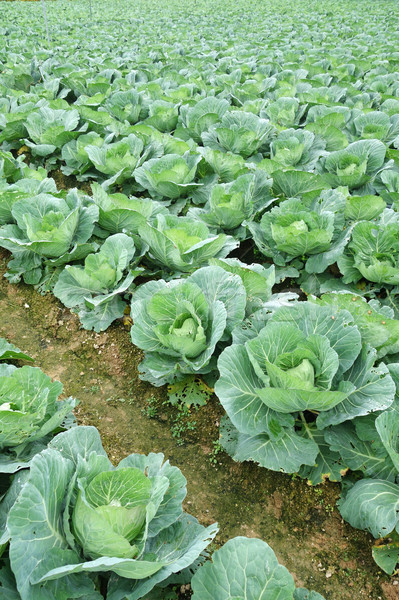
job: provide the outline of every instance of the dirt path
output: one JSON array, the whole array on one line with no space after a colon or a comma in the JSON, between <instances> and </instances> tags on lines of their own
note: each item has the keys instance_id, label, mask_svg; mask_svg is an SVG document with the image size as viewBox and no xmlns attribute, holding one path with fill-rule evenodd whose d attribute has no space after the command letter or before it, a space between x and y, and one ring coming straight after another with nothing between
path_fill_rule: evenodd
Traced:
<instances>
[{"instance_id":1,"label":"dirt path","mask_svg":"<svg viewBox=\"0 0 399 600\"><path fill-rule=\"evenodd\" d=\"M388 578L374 563L371 557L371 537L343 523L335 507L340 485L329 484L314 489L298 478L268 471L251 464L236 464L225 454L217 451L218 424L222 411L215 400L190 416L188 422L183 418L176 419L176 409L163 405L165 392L139 380L136 368L142 354L130 344L128 332L121 323L114 324L106 333L98 334L79 329L79 320L51 296L43 297L24 285L11 285L3 278L6 262L4 253L0 259L0 334L35 358L37 366L64 384L65 394L77 397L81 401L76 413L79 424L94 424L100 431L105 448L115 463L131 452L163 452L171 463L181 468L188 481L186 508L206 525L218 520L220 527L217 546L237 535L260 537L270 544L280 560L293 574L298 584L318 591L329 600L399 600L399 582ZM183 443L178 446L179 436L183 436Z\"/></svg>"}]
</instances>

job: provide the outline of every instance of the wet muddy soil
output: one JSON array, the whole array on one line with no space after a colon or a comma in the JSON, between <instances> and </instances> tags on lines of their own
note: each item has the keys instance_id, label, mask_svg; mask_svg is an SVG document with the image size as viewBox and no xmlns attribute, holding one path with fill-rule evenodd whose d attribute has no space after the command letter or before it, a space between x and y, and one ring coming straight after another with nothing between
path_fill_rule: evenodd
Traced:
<instances>
[{"instance_id":1,"label":"wet muddy soil","mask_svg":"<svg viewBox=\"0 0 399 600\"><path fill-rule=\"evenodd\" d=\"M218 425L223 412L215 397L197 411L183 413L165 403L166 395L164 388L155 388L139 380L137 367L143 355L130 343L128 331L122 322L115 323L104 333L98 334L80 329L79 320L51 296L42 296L26 285L10 285L2 276L6 269L7 257L5 251L0 257L0 334L34 358L36 366L63 383L65 395L72 395L80 400L76 415L79 424L94 425L99 429L105 447L113 463L133 452L163 452L167 459L182 470L188 481L188 493L185 508L205 525L218 521L220 528L215 547L238 535L262 538L270 544L280 560L294 575L297 584L319 591L328 600L399 600L399 581L384 574L374 563L371 556L372 537L344 523L335 507L340 485L328 483L313 489L298 478L268 471L250 463L236 464L218 446Z\"/></svg>"}]
</instances>

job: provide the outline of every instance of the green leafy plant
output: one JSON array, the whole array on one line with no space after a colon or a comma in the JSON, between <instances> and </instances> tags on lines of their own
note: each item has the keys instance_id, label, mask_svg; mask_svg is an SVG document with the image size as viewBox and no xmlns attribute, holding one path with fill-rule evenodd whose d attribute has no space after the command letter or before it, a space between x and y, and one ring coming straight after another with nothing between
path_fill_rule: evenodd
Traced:
<instances>
[{"instance_id":1,"label":"green leafy plant","mask_svg":"<svg viewBox=\"0 0 399 600\"><path fill-rule=\"evenodd\" d=\"M347 310L340 310L331 305L321 306L309 303L295 303L291 306L280 308L265 316L264 327L242 330L237 343L224 350L218 361L220 376L214 389L229 417L221 429L221 445L237 460L253 460L270 469L288 472L298 472L315 484L327 477L335 481L340 480L348 465L345 436L356 446L358 442L352 424L356 419L389 408L394 401L396 386L385 363L376 364L376 350L368 344L362 344L361 333L355 324L354 318ZM385 452L386 477L392 472L392 464ZM358 468L366 468L360 460L360 450Z\"/></svg>"},{"instance_id":2,"label":"green leafy plant","mask_svg":"<svg viewBox=\"0 0 399 600\"><path fill-rule=\"evenodd\" d=\"M32 461L28 478L8 517L7 526L10 537L10 562L22 600L40 598L45 594L66 597L101 599L100 589L105 589L108 600L122 596L130 600L142 598L158 584L164 582L175 573L186 569L200 556L217 532L216 525L204 528L192 517L183 512L181 504L186 494L185 480L179 469L166 463L162 454L139 455L132 454L113 467L102 447L97 429L90 427L78 427L56 437L43 452Z\"/></svg>"},{"instance_id":3,"label":"green leafy plant","mask_svg":"<svg viewBox=\"0 0 399 600\"><path fill-rule=\"evenodd\" d=\"M193 221L188 217L179 217L172 215L164 215L160 214L155 217L154 225L143 223L138 229L139 236L148 246L147 260L152 264L163 267L166 271L179 272L191 272L207 263L209 259L217 257L224 258L239 244L231 237L224 234L212 235L207 226L200 221Z\"/></svg>"},{"instance_id":4,"label":"green leafy plant","mask_svg":"<svg viewBox=\"0 0 399 600\"><path fill-rule=\"evenodd\" d=\"M395 286L399 283L399 243L398 239L399 223L399 214L390 209L385 209L381 214L376 222L370 222L364 221L357 224L353 230L351 240L345 252L338 260L338 265L343 275L344 283L357 282L363 277L369 281L384 285Z\"/></svg>"},{"instance_id":5,"label":"green leafy plant","mask_svg":"<svg viewBox=\"0 0 399 600\"><path fill-rule=\"evenodd\" d=\"M219 267L203 267L185 279L166 282L162 280L149 282L137 288L132 301L131 312L134 325L131 330L131 341L145 351L145 359L140 365L141 377L157 385L172 383L188 374L208 373L215 369L215 349L218 342L229 339L232 329L244 318L246 302L246 292L239 276L230 274Z\"/></svg>"},{"instance_id":6,"label":"green leafy plant","mask_svg":"<svg viewBox=\"0 0 399 600\"><path fill-rule=\"evenodd\" d=\"M182 156L175 154L169 154L159 158L154 158L146 162L134 171L134 178L144 189L148 190L153 197L158 198L164 196L168 198L175 199L188 194L201 184L194 182L197 166L200 160L200 156L188 153Z\"/></svg>"},{"instance_id":7,"label":"green leafy plant","mask_svg":"<svg viewBox=\"0 0 399 600\"><path fill-rule=\"evenodd\" d=\"M42 193L29 199L18 200L12 207L12 215L17 224L6 225L0 228L0 245L13 253L13 259L9 264L8 277L13 281L19 281L22 275L25 282L33 284L39 283L43 275L43 269L44 265L56 267L73 261L82 259L95 248L91 243L87 243L93 232L94 223L98 216L98 209L93 203L86 207L76 190L71 190L64 198Z\"/></svg>"},{"instance_id":8,"label":"green leafy plant","mask_svg":"<svg viewBox=\"0 0 399 600\"><path fill-rule=\"evenodd\" d=\"M97 253L87 255L84 267L67 265L60 275L54 288L54 295L60 299L67 307L72 308L77 312L83 326L87 329L93 329L98 332L105 330L114 320L123 316L127 303L120 297L130 288L136 275L140 273L140 270L129 270L135 251L133 239L122 233L108 237Z\"/></svg>"}]
</instances>

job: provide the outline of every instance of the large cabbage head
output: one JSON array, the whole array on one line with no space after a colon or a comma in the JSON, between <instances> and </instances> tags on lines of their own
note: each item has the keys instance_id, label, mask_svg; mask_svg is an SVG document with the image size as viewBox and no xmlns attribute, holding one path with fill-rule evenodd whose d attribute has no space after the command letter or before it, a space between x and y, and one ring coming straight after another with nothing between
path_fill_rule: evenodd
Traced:
<instances>
[{"instance_id":1,"label":"large cabbage head","mask_svg":"<svg viewBox=\"0 0 399 600\"><path fill-rule=\"evenodd\" d=\"M224 350L218 361L220 377L215 387L215 391L237 431L232 433L224 431L221 438L222 445L238 460L255 460L268 468L290 472L298 471L304 464L312 468L312 479L320 480L333 471L335 477L340 477L339 454L332 462L326 461L323 448L325 429L389 407L395 399L395 384L386 365L377 362L376 349L362 342L362 337L353 317L348 311L331 306L321 306L301 301L290 306L279 308L265 319L263 328L242 330L235 344Z\"/></svg>"},{"instance_id":2,"label":"large cabbage head","mask_svg":"<svg viewBox=\"0 0 399 600\"><path fill-rule=\"evenodd\" d=\"M116 183L121 183L130 177L138 163L143 152L144 146L143 141L133 134L114 143L104 144L100 147L96 145L90 145L86 146L85 150L90 160L99 172L105 175L111 176L115 176Z\"/></svg>"},{"instance_id":3,"label":"large cabbage head","mask_svg":"<svg viewBox=\"0 0 399 600\"><path fill-rule=\"evenodd\" d=\"M78 495L72 516L74 533L83 549L85 555L93 559L102 556L114 556L120 558L133 558L139 553L139 547L133 543L143 531L146 519L146 508L151 499L152 482L143 472L136 468L131 467L114 471L107 471L99 473L91 479L80 482Z\"/></svg>"},{"instance_id":4,"label":"large cabbage head","mask_svg":"<svg viewBox=\"0 0 399 600\"><path fill-rule=\"evenodd\" d=\"M199 184L194 182L197 166L202 156L186 153L182 156L175 154L169 154L165 155L160 158L154 158L146 162L134 171L134 177L139 184L149 191L151 195L159 197L164 196L168 198L175 199L188 193L197 187Z\"/></svg>"},{"instance_id":5,"label":"large cabbage head","mask_svg":"<svg viewBox=\"0 0 399 600\"><path fill-rule=\"evenodd\" d=\"M92 427L78 427L54 438L47 449L33 459L27 480L9 515L8 526L11 538L9 555L11 565L21 597L30 599L70 597L101 600L106 589L108 597L116 597L116 591L131 600L145 597L156 584L168 578L171 574L189 567L201 554L217 532L216 526L204 528L191 516L183 512L182 503L186 494L186 481L179 469L170 465L161 454L131 454L114 467L102 447L98 431Z\"/></svg>"},{"instance_id":6,"label":"large cabbage head","mask_svg":"<svg viewBox=\"0 0 399 600\"><path fill-rule=\"evenodd\" d=\"M98 216L98 208L93 205L85 208L76 190L72 190L65 198L53 196L49 194L40 194L28 200L24 199L15 203L12 209L12 214L17 224L4 226L0 230L0 244L13 252L15 251L28 250L45 258L58 258L69 251L76 244L81 244L87 242L91 235L94 227L94 223Z\"/></svg>"},{"instance_id":7,"label":"large cabbage head","mask_svg":"<svg viewBox=\"0 0 399 600\"><path fill-rule=\"evenodd\" d=\"M363 276L366 280L380 284L399 285L399 214L390 209L384 209L377 222L362 221L354 227L351 240L347 247L345 254L338 260L338 265L343 275L343 281L346 283L359 281Z\"/></svg>"},{"instance_id":8,"label":"large cabbage head","mask_svg":"<svg viewBox=\"0 0 399 600\"><path fill-rule=\"evenodd\" d=\"M229 337L232 328L245 317L246 292L240 277L227 272L220 267L203 267L184 280L174 280L168 283L162 280L150 282L139 287L133 296L132 309L133 326L131 330L131 341L147 353L145 359L141 364L142 378L158 385L180 378L185 374L208 373L215 367L213 356L218 342Z\"/></svg>"},{"instance_id":9,"label":"large cabbage head","mask_svg":"<svg viewBox=\"0 0 399 600\"><path fill-rule=\"evenodd\" d=\"M216 150L220 150L229 151L247 158L256 153L267 141L273 137L275 130L274 126L266 119L263 119L252 113L237 111L227 111L222 118L220 123L202 134L204 145Z\"/></svg>"},{"instance_id":10,"label":"large cabbage head","mask_svg":"<svg viewBox=\"0 0 399 600\"><path fill-rule=\"evenodd\" d=\"M334 187L341 186L348 186L349 190L359 188L364 185L371 182L383 167L385 161L386 147L384 143L378 140L373 139L357 141L349 145L344 149L332 152L326 157L321 159L320 162L325 179Z\"/></svg>"},{"instance_id":11,"label":"large cabbage head","mask_svg":"<svg viewBox=\"0 0 399 600\"><path fill-rule=\"evenodd\" d=\"M209 258L220 257L226 257L238 244L233 238L224 234L212 235L206 224L200 221L195 221L188 217L179 217L172 215L165 215L159 214L153 226L144 224L139 227L139 235L149 247L148 258L151 262L173 271L189 272L208 262Z\"/></svg>"},{"instance_id":12,"label":"large cabbage head","mask_svg":"<svg viewBox=\"0 0 399 600\"><path fill-rule=\"evenodd\" d=\"M263 214L260 225L254 224L250 226L256 244L261 252L267 256L273 257L276 264L283 265L287 262L297 257L308 256L320 253L329 249L334 233L334 223L335 217L333 212L326 210L322 211L310 210L302 201L295 199L284 200L280 205Z\"/></svg>"},{"instance_id":13,"label":"large cabbage head","mask_svg":"<svg viewBox=\"0 0 399 600\"><path fill-rule=\"evenodd\" d=\"M253 219L256 214L266 208L273 200L270 193L270 189L272 181L263 170L258 169L253 173L249 173L238 177L233 182L217 184L211 188L209 197L204 209L191 209L187 216L193 215L194 219L198 217L209 225L216 227L222 230L231 230L236 229L242 225L244 221Z\"/></svg>"}]
</instances>

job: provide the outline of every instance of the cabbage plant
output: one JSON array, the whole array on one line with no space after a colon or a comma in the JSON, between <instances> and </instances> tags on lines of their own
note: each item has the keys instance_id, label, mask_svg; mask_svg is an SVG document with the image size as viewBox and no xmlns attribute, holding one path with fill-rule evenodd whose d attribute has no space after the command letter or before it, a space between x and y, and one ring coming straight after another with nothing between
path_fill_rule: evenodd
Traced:
<instances>
[{"instance_id":1,"label":"cabbage plant","mask_svg":"<svg viewBox=\"0 0 399 600\"><path fill-rule=\"evenodd\" d=\"M20 368L7 364L0 364L0 371L0 537L0 556L8 544L9 536L6 525L9 511L16 499L26 479L32 459L43 450L54 435L63 430L74 425L73 409L77 401L70 397L62 401L58 399L64 386L58 381L53 381L39 369L28 366ZM0 359L14 359L32 360L14 346L0 339Z\"/></svg>"},{"instance_id":2,"label":"cabbage plant","mask_svg":"<svg viewBox=\"0 0 399 600\"><path fill-rule=\"evenodd\" d=\"M342 190L326 190L312 201L293 198L285 200L264 214L259 224L253 222L248 225L257 246L261 253L271 258L276 265L283 266L297 259L304 262L306 271L310 273L321 273L341 256L350 238L350 233L346 230L344 216L346 197Z\"/></svg>"},{"instance_id":3,"label":"cabbage plant","mask_svg":"<svg viewBox=\"0 0 399 600\"><path fill-rule=\"evenodd\" d=\"M345 283L358 282L362 277L368 281L383 285L394 286L399 285L399 214L391 209L385 209L375 222L364 221L357 224L353 230L351 240L345 252L337 261Z\"/></svg>"},{"instance_id":4,"label":"cabbage plant","mask_svg":"<svg viewBox=\"0 0 399 600\"><path fill-rule=\"evenodd\" d=\"M270 469L299 473L314 483L318 483L328 476L339 481L347 465L347 456L339 454L347 438L355 445L361 444L352 430L356 419L389 408L395 399L396 385L385 363L376 364L377 352L370 344L363 343L362 336L351 313L332 305L321 306L307 301L276 309L263 317L264 325L253 329L243 325L235 344L224 350L218 361L220 377L215 386L215 391L226 411L231 423L225 422L221 435L221 445L237 460L253 460ZM391 473L392 463L387 455L378 467ZM332 453L329 447L333 431L340 441ZM359 468L367 469L360 459ZM358 447L358 459L363 450Z\"/></svg>"},{"instance_id":5,"label":"cabbage plant","mask_svg":"<svg viewBox=\"0 0 399 600\"><path fill-rule=\"evenodd\" d=\"M214 150L207 146L203 148L199 146L198 151L203 158L205 162L210 168L212 173L216 174L218 178L221 182L232 182L241 175L248 173L250 171L243 157L237 154L232 153L219 150Z\"/></svg>"},{"instance_id":6,"label":"cabbage plant","mask_svg":"<svg viewBox=\"0 0 399 600\"><path fill-rule=\"evenodd\" d=\"M77 137L80 133L77 129L80 119L79 112L75 109L54 109L44 106L35 111L31 112L28 116L25 125L30 138L25 139L25 143L31 150L32 154L41 157L48 156L68 142Z\"/></svg>"},{"instance_id":7,"label":"cabbage plant","mask_svg":"<svg viewBox=\"0 0 399 600\"><path fill-rule=\"evenodd\" d=\"M214 150L219 150L230 151L243 157L248 158L257 152L268 142L273 138L275 132L275 128L267 119L263 119L252 113L248 113L243 111L228 111L223 116L220 123L211 128L201 136L204 144Z\"/></svg>"},{"instance_id":8,"label":"cabbage plant","mask_svg":"<svg viewBox=\"0 0 399 600\"><path fill-rule=\"evenodd\" d=\"M28 478L9 514L7 525L10 538L9 558L21 600L42 600L46 598L82 598L94 600L123 598L130 600L142 598L158 584L166 581L171 575L188 567L202 554L217 532L215 524L205 529L195 518L183 512L182 503L186 495L186 481L179 469L170 465L161 454L131 454L114 467L102 447L98 431L92 427L77 427L56 437L42 453L33 459Z\"/></svg>"},{"instance_id":9,"label":"cabbage plant","mask_svg":"<svg viewBox=\"0 0 399 600\"><path fill-rule=\"evenodd\" d=\"M113 177L112 182L121 183L132 176L133 172L140 161L144 160L146 155L142 156L144 152L144 144L136 135L130 134L129 136L119 141L112 143L104 143L102 146L90 144L85 147L85 151L91 162L100 173L109 176Z\"/></svg>"},{"instance_id":10,"label":"cabbage plant","mask_svg":"<svg viewBox=\"0 0 399 600\"><path fill-rule=\"evenodd\" d=\"M377 139L383 142L388 146L392 144L396 147L399 143L399 114L397 114L390 116L384 112L374 111L366 113L362 113L354 119L352 124L354 136L355 139Z\"/></svg>"},{"instance_id":11,"label":"cabbage plant","mask_svg":"<svg viewBox=\"0 0 399 600\"><path fill-rule=\"evenodd\" d=\"M300 104L298 98L282 96L271 102L268 105L262 112L264 112L270 120L272 124L281 130L290 127L297 126L305 113L307 106L306 104Z\"/></svg>"},{"instance_id":12,"label":"cabbage plant","mask_svg":"<svg viewBox=\"0 0 399 600\"><path fill-rule=\"evenodd\" d=\"M72 397L62 401L58 399L64 386L58 381L53 381L38 368L27 366L19 368L1 365L0 370L0 447L1 451L0 472L12 473L24 467L29 462L30 458L45 446L52 435L61 428L62 423L76 405L76 401ZM10 355L11 359L19 356Z\"/></svg>"},{"instance_id":13,"label":"cabbage plant","mask_svg":"<svg viewBox=\"0 0 399 600\"><path fill-rule=\"evenodd\" d=\"M27 177L22 178L13 184L4 186L4 190L0 185L0 225L16 223L11 211L15 203L20 200L27 200L42 193L46 193L56 195L57 191L56 185L54 180L47 177L47 171L41 168L32 173Z\"/></svg>"},{"instance_id":14,"label":"cabbage plant","mask_svg":"<svg viewBox=\"0 0 399 600\"><path fill-rule=\"evenodd\" d=\"M135 253L134 240L123 233L108 237L97 253L90 254L86 257L84 267L67 265L61 273L53 290L55 296L60 299L63 304L77 312L84 328L93 329L98 332L105 330L116 319L122 317L127 303L120 296L127 291L140 270L132 271L129 267Z\"/></svg>"},{"instance_id":15,"label":"cabbage plant","mask_svg":"<svg viewBox=\"0 0 399 600\"><path fill-rule=\"evenodd\" d=\"M91 186L93 194L92 199L99 209L98 225L104 230L113 234L116 233L128 232L134 234L138 234L138 230L141 225L152 222L157 214L169 214L167 208L160 203L148 198L143 198L129 197L121 193L107 193L102 186L95 182Z\"/></svg>"},{"instance_id":16,"label":"cabbage plant","mask_svg":"<svg viewBox=\"0 0 399 600\"><path fill-rule=\"evenodd\" d=\"M256 215L266 209L273 201L270 191L272 181L260 169L252 173L242 175L232 182L213 185L210 190L209 198L203 209L190 209L188 215L202 220L210 226L223 230L234 231L234 238L246 236L246 227L241 227L245 221L254 219Z\"/></svg>"},{"instance_id":17,"label":"cabbage plant","mask_svg":"<svg viewBox=\"0 0 399 600\"><path fill-rule=\"evenodd\" d=\"M145 351L145 358L139 365L141 378L159 386L182 378L188 374L207 374L216 368L216 345L220 342L229 340L233 328L242 321L245 315L247 297L245 288L239 275L229 273L219 266L201 268L187 278L168 282L162 280L149 282L137 288L132 298L131 313L134 325L131 330L131 339L134 344Z\"/></svg>"},{"instance_id":18,"label":"cabbage plant","mask_svg":"<svg viewBox=\"0 0 399 600\"><path fill-rule=\"evenodd\" d=\"M166 215L158 214L153 225L145 224L141 225L138 230L140 238L148 245L147 260L151 263L162 267L168 271L177 272L191 272L195 269L207 263L210 258L219 257L224 258L239 244L232 237L224 234L213 235L202 221L194 221L188 217L177 217L173 215Z\"/></svg>"},{"instance_id":19,"label":"cabbage plant","mask_svg":"<svg viewBox=\"0 0 399 600\"><path fill-rule=\"evenodd\" d=\"M378 140L372 139L358 141L348 145L345 149L332 152L325 157L320 159L320 168L325 178L331 186L335 187L340 186L347 186L350 190L360 188L366 184L371 184L376 176L385 166L386 145Z\"/></svg>"},{"instance_id":20,"label":"cabbage plant","mask_svg":"<svg viewBox=\"0 0 399 600\"><path fill-rule=\"evenodd\" d=\"M272 141L270 145L270 159L264 159L259 165L260 168L264 168L271 173L282 168L287 169L291 167L297 169L308 171L312 171L321 155L325 154L324 150L326 145L325 141L319 137L315 136L312 132L301 129L296 130L291 128L280 132L277 138Z\"/></svg>"},{"instance_id":21,"label":"cabbage plant","mask_svg":"<svg viewBox=\"0 0 399 600\"><path fill-rule=\"evenodd\" d=\"M194 106L187 105L183 105L180 110L180 115L179 119L184 127L183 131L197 142L201 142L201 135L211 127L220 122L223 116L229 108L229 104L227 100L211 96L202 99L195 103Z\"/></svg>"},{"instance_id":22,"label":"cabbage plant","mask_svg":"<svg viewBox=\"0 0 399 600\"><path fill-rule=\"evenodd\" d=\"M178 121L178 109L179 105L161 99L157 99L149 104L149 116L144 122L154 127L161 132L169 132L174 130Z\"/></svg>"},{"instance_id":23,"label":"cabbage plant","mask_svg":"<svg viewBox=\"0 0 399 600\"><path fill-rule=\"evenodd\" d=\"M135 180L155 198L164 196L168 198L175 199L181 196L185 196L201 184L194 182L197 166L202 157L198 155L187 153L182 156L175 154L168 154L159 158L154 158L145 162L142 166L135 169L134 174Z\"/></svg>"},{"instance_id":24,"label":"cabbage plant","mask_svg":"<svg viewBox=\"0 0 399 600\"><path fill-rule=\"evenodd\" d=\"M107 111L114 117L123 122L128 121L128 123L133 124L137 123L141 118L145 118L147 116L148 112L143 104L143 93L138 92L134 89L130 89L125 91L116 91L110 95L105 104Z\"/></svg>"},{"instance_id":25,"label":"cabbage plant","mask_svg":"<svg viewBox=\"0 0 399 600\"><path fill-rule=\"evenodd\" d=\"M18 281L22 275L26 283L37 284L43 276L43 264L57 266L83 258L94 249L93 244L87 243L93 232L94 224L98 217L98 208L93 204L85 206L81 197L76 190L71 190L64 198L42 193L29 199L21 199L13 205L11 212L16 224L6 225L0 228L0 246L10 250L13 254L13 259L9 264L8 276L11 281Z\"/></svg>"},{"instance_id":26,"label":"cabbage plant","mask_svg":"<svg viewBox=\"0 0 399 600\"><path fill-rule=\"evenodd\" d=\"M61 171L66 175L76 174L79 180L85 179L89 177L93 177L94 173L90 173L83 175L93 166L86 149L88 147L102 147L106 141L98 133L91 131L78 137L63 145L61 151L62 160L63 160L65 164L61 166Z\"/></svg>"}]
</instances>

